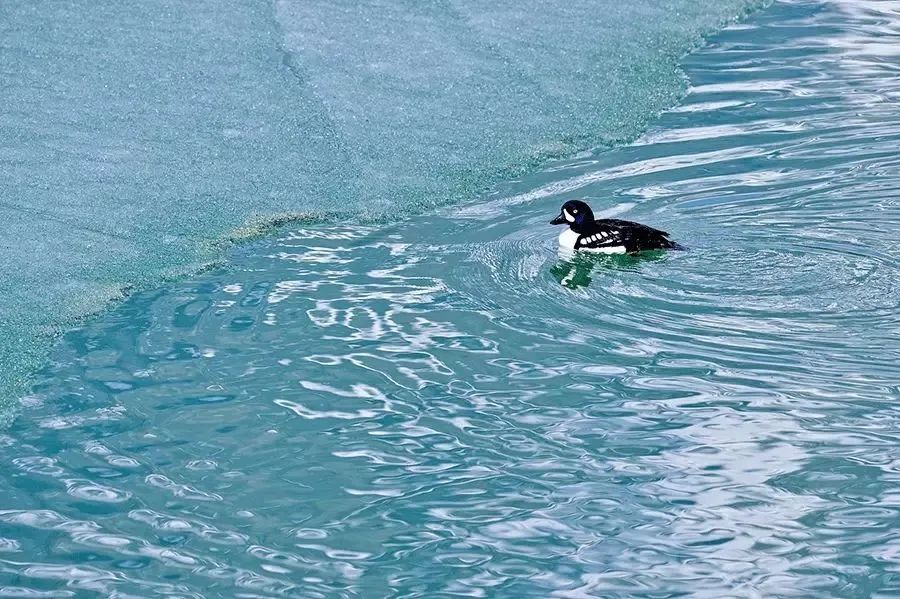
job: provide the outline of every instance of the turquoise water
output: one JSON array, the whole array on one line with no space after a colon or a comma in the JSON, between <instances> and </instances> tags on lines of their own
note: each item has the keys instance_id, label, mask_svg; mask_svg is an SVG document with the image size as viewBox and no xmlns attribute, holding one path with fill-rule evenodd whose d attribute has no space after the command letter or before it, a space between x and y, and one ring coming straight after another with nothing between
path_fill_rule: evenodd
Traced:
<instances>
[{"instance_id":1,"label":"turquoise water","mask_svg":"<svg viewBox=\"0 0 900 599\"><path fill-rule=\"evenodd\" d=\"M685 88L677 59L700 43L701 39L763 0L570 0L562 4L530 0L479 1L345 0L161 0L153 1L77 0L36 4L30 0L4 0L0 6L0 174L0 401L21 393L31 370L41 363L50 336L122 296L123 289L148 288L220 258L223 239L245 236L275 220L395 222L404 216L473 197L482 189L533 169L549 159L635 138L661 110L674 104Z\"/></svg>"},{"instance_id":2,"label":"turquoise water","mask_svg":"<svg viewBox=\"0 0 900 599\"><path fill-rule=\"evenodd\" d=\"M62 338L0 439L0 596L347 597L892 597L900 594L898 411L900 344L900 222L899 4L891 1L781 1L721 33L681 63L691 82L688 96L627 147L589 152L502 184L474 201L383 224L296 225L230 252L224 267L140 293ZM632 219L668 230L691 251L649 257L566 261L556 256L556 229L546 224L565 199L586 196L598 213Z\"/></svg>"}]
</instances>

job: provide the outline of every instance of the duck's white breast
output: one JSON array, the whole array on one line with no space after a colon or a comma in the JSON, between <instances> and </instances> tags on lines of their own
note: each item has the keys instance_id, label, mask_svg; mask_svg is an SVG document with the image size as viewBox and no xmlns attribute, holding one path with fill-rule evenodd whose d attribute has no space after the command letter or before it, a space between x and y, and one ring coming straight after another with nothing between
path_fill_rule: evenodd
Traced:
<instances>
[{"instance_id":1,"label":"duck's white breast","mask_svg":"<svg viewBox=\"0 0 900 599\"><path fill-rule=\"evenodd\" d=\"M560 247L566 249L570 250L574 250L577 241L580 235L574 231L570 228L566 228L559 236L559 243Z\"/></svg>"}]
</instances>

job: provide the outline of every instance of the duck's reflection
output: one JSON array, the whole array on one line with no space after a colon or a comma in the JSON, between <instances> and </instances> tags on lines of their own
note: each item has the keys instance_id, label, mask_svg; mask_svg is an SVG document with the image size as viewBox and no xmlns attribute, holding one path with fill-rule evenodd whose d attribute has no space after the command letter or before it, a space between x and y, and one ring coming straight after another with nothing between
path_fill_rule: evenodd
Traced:
<instances>
[{"instance_id":1,"label":"duck's reflection","mask_svg":"<svg viewBox=\"0 0 900 599\"><path fill-rule=\"evenodd\" d=\"M666 255L666 251L650 251L633 254L620 254L612 255L594 254L582 252L568 252L561 250L559 254L559 259L550 269L551 275L562 285L571 289L575 289L589 286L593 279L592 275L606 271L625 270L633 270L643 262L662 260Z\"/></svg>"}]
</instances>

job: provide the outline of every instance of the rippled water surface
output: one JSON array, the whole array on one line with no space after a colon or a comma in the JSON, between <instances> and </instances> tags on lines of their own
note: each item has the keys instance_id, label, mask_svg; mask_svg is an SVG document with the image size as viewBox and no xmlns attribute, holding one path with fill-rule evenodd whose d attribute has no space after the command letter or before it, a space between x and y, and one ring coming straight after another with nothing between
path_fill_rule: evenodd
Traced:
<instances>
[{"instance_id":1,"label":"rippled water surface","mask_svg":"<svg viewBox=\"0 0 900 599\"><path fill-rule=\"evenodd\" d=\"M635 145L555 165L468 205L389 226L296 228L235 251L226 267L144 294L66 336L0 441L0 596L347 597L891 597L900 595L900 449L900 368L900 202L900 1L784 1L717 36L708 48L685 60L691 94ZM565 199L587 197L597 211L665 228L691 251L638 258L561 261L550 220Z\"/></svg>"}]
</instances>

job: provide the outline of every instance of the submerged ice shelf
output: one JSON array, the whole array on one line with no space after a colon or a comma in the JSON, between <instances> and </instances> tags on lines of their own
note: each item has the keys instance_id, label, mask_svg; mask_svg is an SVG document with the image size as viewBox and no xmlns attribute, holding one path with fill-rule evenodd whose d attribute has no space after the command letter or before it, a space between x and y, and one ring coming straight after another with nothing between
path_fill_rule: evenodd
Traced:
<instances>
[{"instance_id":1,"label":"submerged ice shelf","mask_svg":"<svg viewBox=\"0 0 900 599\"><path fill-rule=\"evenodd\" d=\"M761 2L754 0L661 1L634 3L582 0L555 5L539 2L453 0L440 3L381 2L265 1L129 3L76 1L50 5L11 0L0 7L0 37L3 41L0 124L5 139L0 161L0 399L21 391L28 372L41 360L48 335L119 296L124 286L149 284L171 273L188 272L217 254L216 241L257 216L292 212L319 218L340 213L354 220L388 219L463 198L548 159L588 147L630 140L661 110L675 103L684 86L676 61L707 34Z\"/></svg>"}]
</instances>

